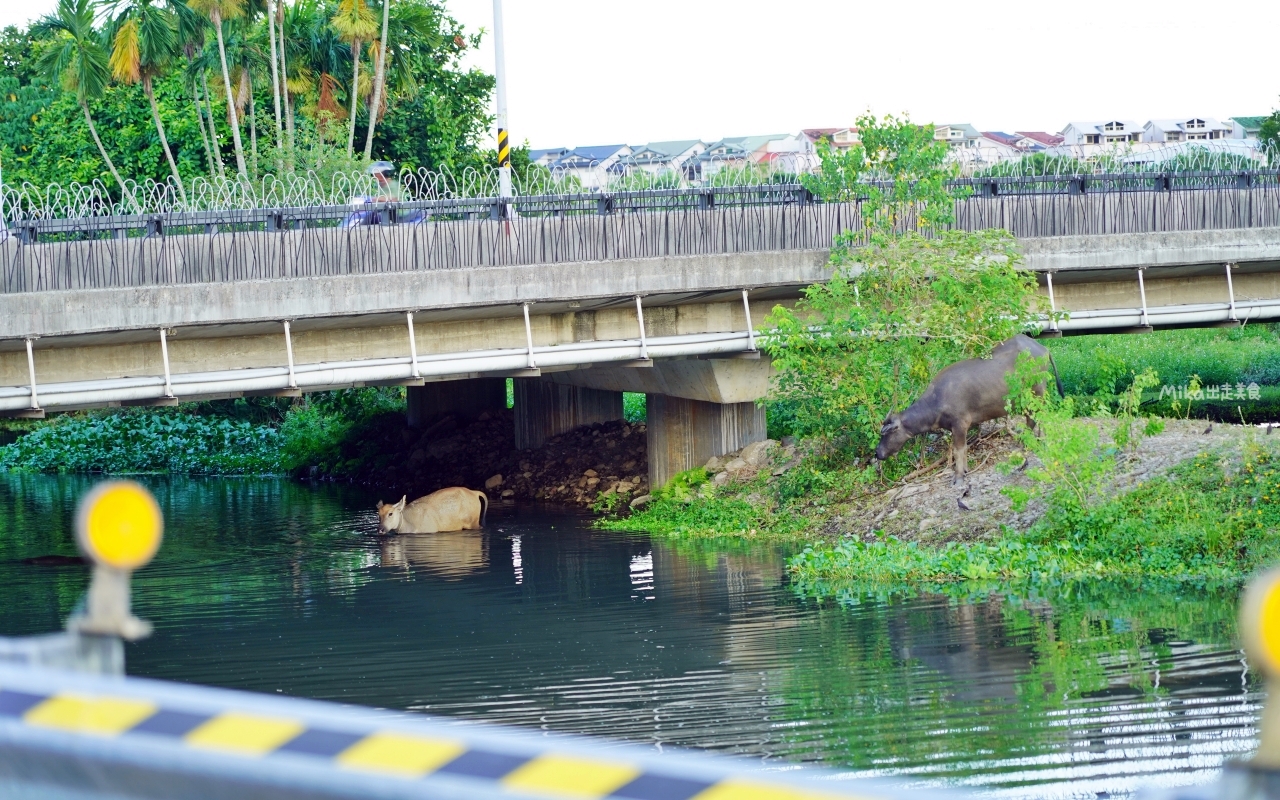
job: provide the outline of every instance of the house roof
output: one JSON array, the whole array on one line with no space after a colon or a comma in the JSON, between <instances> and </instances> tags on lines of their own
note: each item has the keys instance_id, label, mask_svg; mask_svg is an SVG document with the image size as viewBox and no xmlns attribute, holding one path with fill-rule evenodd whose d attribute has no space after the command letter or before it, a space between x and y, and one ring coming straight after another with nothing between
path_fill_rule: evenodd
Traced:
<instances>
[{"instance_id":1,"label":"house roof","mask_svg":"<svg viewBox=\"0 0 1280 800\"><path fill-rule=\"evenodd\" d=\"M963 131L965 138L980 138L982 135L974 126L968 123L953 123L949 124L941 124L935 125L935 131L946 129L957 129Z\"/></svg>"},{"instance_id":2,"label":"house roof","mask_svg":"<svg viewBox=\"0 0 1280 800\"><path fill-rule=\"evenodd\" d=\"M645 145L634 148L634 155L651 152L668 158L680 155L697 145L702 144L701 140L678 140L658 142L651 142Z\"/></svg>"},{"instance_id":3,"label":"house roof","mask_svg":"<svg viewBox=\"0 0 1280 800\"><path fill-rule=\"evenodd\" d=\"M1236 116L1229 119L1247 130L1255 130L1259 129L1268 116Z\"/></svg>"},{"instance_id":4,"label":"house roof","mask_svg":"<svg viewBox=\"0 0 1280 800\"><path fill-rule=\"evenodd\" d=\"M1154 128L1163 131L1186 130L1186 124L1193 119L1203 121L1204 127L1198 130L1209 130L1213 129L1224 130L1230 130L1229 126L1212 117L1191 117L1178 119L1154 119L1148 122L1146 127Z\"/></svg>"},{"instance_id":5,"label":"house roof","mask_svg":"<svg viewBox=\"0 0 1280 800\"><path fill-rule=\"evenodd\" d=\"M1073 128L1079 131L1085 131L1093 133L1104 133L1103 128L1107 125L1118 123L1123 126L1122 131L1126 133L1136 133L1143 130L1144 126L1133 120L1117 120L1089 121L1070 121L1064 131L1068 128Z\"/></svg>"},{"instance_id":6,"label":"house roof","mask_svg":"<svg viewBox=\"0 0 1280 800\"><path fill-rule=\"evenodd\" d=\"M1046 132L1038 131L1016 131L1018 135L1022 136L1048 146L1056 146L1063 142L1063 136Z\"/></svg>"},{"instance_id":7,"label":"house roof","mask_svg":"<svg viewBox=\"0 0 1280 800\"><path fill-rule=\"evenodd\" d=\"M623 144L608 145L581 147L576 148L565 154L564 159L572 158L585 160L589 162L596 162L603 161L613 156L629 146Z\"/></svg>"},{"instance_id":8,"label":"house roof","mask_svg":"<svg viewBox=\"0 0 1280 800\"><path fill-rule=\"evenodd\" d=\"M985 131L981 133L985 137L1000 143L1012 146L1026 137L1020 135L1012 134L1000 131Z\"/></svg>"},{"instance_id":9,"label":"house roof","mask_svg":"<svg viewBox=\"0 0 1280 800\"><path fill-rule=\"evenodd\" d=\"M531 149L529 152L529 157L532 162L549 155L558 158L568 153L570 149L566 147L555 147L557 148Z\"/></svg>"}]
</instances>

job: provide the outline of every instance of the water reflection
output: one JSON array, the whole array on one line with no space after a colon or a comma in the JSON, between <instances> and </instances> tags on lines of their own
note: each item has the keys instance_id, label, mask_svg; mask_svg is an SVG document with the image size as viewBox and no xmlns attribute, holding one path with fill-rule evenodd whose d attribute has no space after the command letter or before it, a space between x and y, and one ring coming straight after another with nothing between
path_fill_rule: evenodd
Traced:
<instances>
[{"instance_id":1,"label":"water reflection","mask_svg":"<svg viewBox=\"0 0 1280 800\"><path fill-rule=\"evenodd\" d=\"M1081 796L1208 779L1225 759L1247 753L1254 744L1259 694L1233 641L1234 595L1175 584L1160 587L1090 586L1052 595L884 598L845 590L834 600L805 600L783 579L783 552L771 547L697 545L590 531L580 518L527 511L495 513L484 532L374 537L373 497L331 486L312 488L284 481L155 479L150 482L165 510L169 528L160 556L136 579L136 607L158 627L153 639L128 647L133 674L428 712L540 728L842 766L857 774L894 776L916 784L961 784L1008 796ZM86 567L32 557L75 555L70 525L75 501L93 482L74 477L0 476L0 633L49 631L60 625L85 588Z\"/></svg>"},{"instance_id":2,"label":"water reflection","mask_svg":"<svg viewBox=\"0 0 1280 800\"><path fill-rule=\"evenodd\" d=\"M380 545L380 567L422 568L432 575L455 580L487 570L488 562L487 536L481 531L459 531L430 534L401 534L382 538ZM513 551L513 566L517 558Z\"/></svg>"}]
</instances>

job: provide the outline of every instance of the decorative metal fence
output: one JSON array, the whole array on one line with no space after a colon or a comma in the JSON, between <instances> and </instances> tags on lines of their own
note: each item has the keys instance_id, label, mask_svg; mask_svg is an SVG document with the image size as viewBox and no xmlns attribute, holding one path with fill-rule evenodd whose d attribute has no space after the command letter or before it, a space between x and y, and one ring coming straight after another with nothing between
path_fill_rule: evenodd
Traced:
<instances>
[{"instance_id":1,"label":"decorative metal fence","mask_svg":"<svg viewBox=\"0 0 1280 800\"><path fill-rule=\"evenodd\" d=\"M0 293L345 275L403 271L827 248L839 232L863 230L859 203L821 203L798 182L756 185L574 194L422 199L410 201L58 218L43 216L12 217L0 249ZM956 227L964 229L1005 228L1018 237L1113 234L1280 226L1280 172L1266 171L1011 177L957 181Z\"/></svg>"}]
</instances>

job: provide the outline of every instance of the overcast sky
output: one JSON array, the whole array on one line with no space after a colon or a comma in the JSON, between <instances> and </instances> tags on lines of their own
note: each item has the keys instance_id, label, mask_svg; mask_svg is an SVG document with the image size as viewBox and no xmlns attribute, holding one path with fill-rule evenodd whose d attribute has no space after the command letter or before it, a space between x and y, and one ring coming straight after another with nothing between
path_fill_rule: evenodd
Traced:
<instances>
[{"instance_id":1,"label":"overcast sky","mask_svg":"<svg viewBox=\"0 0 1280 800\"><path fill-rule=\"evenodd\" d=\"M760 2L755 1L653 0L626 3L595 0L505 0L510 117L513 139L536 147L565 146L792 132L801 128L849 125L860 112L909 112L917 122L969 122L982 130L1059 130L1070 120L1252 115L1270 113L1280 94L1280 68L1274 58L1274 36L1280 29L1280 4L1272 0L1240 0L1215 9L1191 2L992 5L959 0ZM492 0L445 0L452 13L470 29L492 30ZM0 0L0 24L19 24L54 7L54 0ZM492 39L469 62L492 71Z\"/></svg>"}]
</instances>

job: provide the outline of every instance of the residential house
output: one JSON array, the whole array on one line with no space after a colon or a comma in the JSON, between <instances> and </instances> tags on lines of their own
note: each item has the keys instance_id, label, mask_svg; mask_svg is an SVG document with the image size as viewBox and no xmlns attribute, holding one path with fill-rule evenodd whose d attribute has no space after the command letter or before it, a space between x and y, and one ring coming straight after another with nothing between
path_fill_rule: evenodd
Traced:
<instances>
[{"instance_id":1,"label":"residential house","mask_svg":"<svg viewBox=\"0 0 1280 800\"><path fill-rule=\"evenodd\" d=\"M981 134L984 140L979 146L993 149L1011 156L1019 155L1024 153L1037 152L1045 149L1045 145L1038 141L1021 134L998 131L986 131Z\"/></svg>"},{"instance_id":2,"label":"residential house","mask_svg":"<svg viewBox=\"0 0 1280 800\"><path fill-rule=\"evenodd\" d=\"M666 172L683 172L685 164L706 150L706 144L700 140L679 140L675 141L655 142L633 148L633 152L619 159L614 165L611 171L626 174L639 170L655 174Z\"/></svg>"},{"instance_id":3,"label":"residential house","mask_svg":"<svg viewBox=\"0 0 1280 800\"><path fill-rule=\"evenodd\" d=\"M858 130L854 127L844 128L820 128L804 129L799 133L815 147L825 138L832 147L838 150L843 150L847 149L859 141Z\"/></svg>"},{"instance_id":4,"label":"residential house","mask_svg":"<svg viewBox=\"0 0 1280 800\"><path fill-rule=\"evenodd\" d=\"M597 188L604 185L609 171L615 167L619 160L632 154L632 148L624 144L574 148L549 165L554 172L564 175L574 175L584 188Z\"/></svg>"},{"instance_id":5,"label":"residential house","mask_svg":"<svg viewBox=\"0 0 1280 800\"><path fill-rule=\"evenodd\" d=\"M559 148L536 149L532 149L528 152L531 163L541 166L548 166L570 152L570 149L565 147L557 147Z\"/></svg>"},{"instance_id":6,"label":"residential house","mask_svg":"<svg viewBox=\"0 0 1280 800\"><path fill-rule=\"evenodd\" d=\"M934 131L935 139L946 141L951 147L968 148L976 148L980 146L983 136L978 130L968 123L936 125Z\"/></svg>"},{"instance_id":7,"label":"residential house","mask_svg":"<svg viewBox=\"0 0 1280 800\"><path fill-rule=\"evenodd\" d=\"M984 138L1006 146L1012 148L1019 154L1040 152L1048 148L1061 144L1063 140L1062 136L1045 132L1021 131L1010 133L995 131L983 132Z\"/></svg>"},{"instance_id":8,"label":"residential house","mask_svg":"<svg viewBox=\"0 0 1280 800\"><path fill-rule=\"evenodd\" d=\"M704 180L726 168L739 168L762 161L770 143L788 138L787 134L774 134L757 136L727 137L707 146L705 150L687 162L684 171L690 180Z\"/></svg>"},{"instance_id":9,"label":"residential house","mask_svg":"<svg viewBox=\"0 0 1280 800\"><path fill-rule=\"evenodd\" d=\"M1225 139L1229 137L1233 127L1210 117L1196 117L1187 119L1155 119L1148 122L1144 128L1142 140L1147 142L1162 143L1171 143L1189 141Z\"/></svg>"},{"instance_id":10,"label":"residential house","mask_svg":"<svg viewBox=\"0 0 1280 800\"><path fill-rule=\"evenodd\" d=\"M1038 131L1017 131L1017 135L1035 142L1045 148L1054 147L1062 144L1065 138L1061 135Z\"/></svg>"},{"instance_id":11,"label":"residential house","mask_svg":"<svg viewBox=\"0 0 1280 800\"><path fill-rule=\"evenodd\" d=\"M1269 117L1265 116L1237 116L1226 121L1232 125L1231 139L1259 139L1261 124Z\"/></svg>"},{"instance_id":12,"label":"residential house","mask_svg":"<svg viewBox=\"0 0 1280 800\"><path fill-rule=\"evenodd\" d=\"M1079 145L1114 145L1142 141L1143 127L1136 122L1127 120L1112 120L1101 122L1071 122L1062 130L1063 144L1068 146Z\"/></svg>"}]
</instances>

